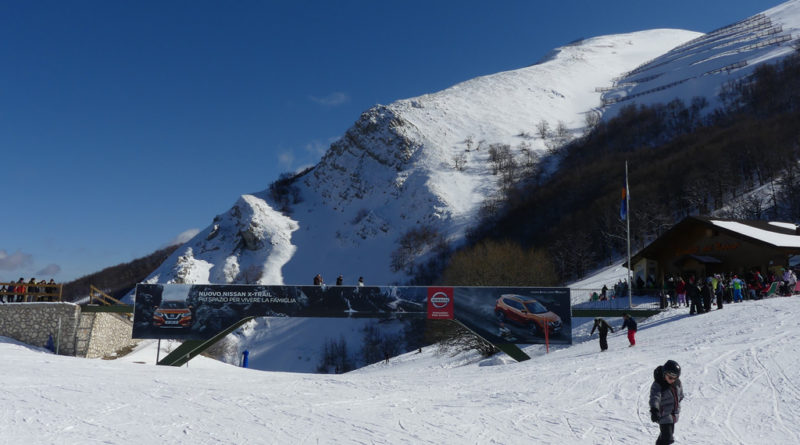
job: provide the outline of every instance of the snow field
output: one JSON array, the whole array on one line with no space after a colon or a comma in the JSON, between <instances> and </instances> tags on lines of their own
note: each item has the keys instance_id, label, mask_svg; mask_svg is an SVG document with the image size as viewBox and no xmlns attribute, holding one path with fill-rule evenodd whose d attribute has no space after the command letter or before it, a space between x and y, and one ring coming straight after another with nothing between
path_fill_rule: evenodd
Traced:
<instances>
[{"instance_id":1,"label":"snow field","mask_svg":"<svg viewBox=\"0 0 800 445\"><path fill-rule=\"evenodd\" d=\"M636 347L629 348L624 331L609 336L610 350L600 353L596 338L587 339L591 323L575 324L575 345L544 352L542 345L525 348L533 359L518 364L502 356L484 359L467 354L454 357L438 353L434 346L340 376L256 371L195 359L186 368L154 367L151 347L114 361L90 360L58 356L6 339L0 344L4 381L0 394L0 444L81 444L92 443L125 444L167 442L183 444L300 443L452 444L485 443L638 444L654 442L658 428L649 421L647 402L653 369L668 359L677 360L683 367L682 379L686 395L676 433L677 443L708 444L795 444L800 440L800 372L797 361L800 345L800 298L792 297L732 304L706 314L689 316L686 309L671 310L640 322ZM610 319L616 328L621 320Z\"/></svg>"}]
</instances>

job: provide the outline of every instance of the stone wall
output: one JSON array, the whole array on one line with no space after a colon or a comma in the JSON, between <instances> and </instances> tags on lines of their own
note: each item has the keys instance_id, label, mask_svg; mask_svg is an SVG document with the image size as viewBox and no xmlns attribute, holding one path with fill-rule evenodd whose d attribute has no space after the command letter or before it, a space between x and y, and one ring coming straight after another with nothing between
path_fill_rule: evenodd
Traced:
<instances>
[{"instance_id":1,"label":"stone wall","mask_svg":"<svg viewBox=\"0 0 800 445\"><path fill-rule=\"evenodd\" d=\"M84 312L81 317L81 324L90 318L92 326L86 352L78 351L80 355L89 358L100 358L111 355L114 352L127 347L136 345L138 342L132 339L132 324L125 316L115 313L105 313L101 312L91 313Z\"/></svg>"},{"instance_id":2,"label":"stone wall","mask_svg":"<svg viewBox=\"0 0 800 445\"><path fill-rule=\"evenodd\" d=\"M80 306L70 303L46 303L14 303L0 304L0 335L34 346L45 347L51 334L57 344L59 355L75 355L76 349L76 331L81 313Z\"/></svg>"},{"instance_id":3,"label":"stone wall","mask_svg":"<svg viewBox=\"0 0 800 445\"><path fill-rule=\"evenodd\" d=\"M72 303L48 303L16 303L0 304L0 336L8 337L33 346L45 347L51 334L60 355L67 355L92 358L99 358L110 355L120 349L137 344L131 338L132 324L123 314L100 312L82 312L80 306Z\"/></svg>"}]
</instances>

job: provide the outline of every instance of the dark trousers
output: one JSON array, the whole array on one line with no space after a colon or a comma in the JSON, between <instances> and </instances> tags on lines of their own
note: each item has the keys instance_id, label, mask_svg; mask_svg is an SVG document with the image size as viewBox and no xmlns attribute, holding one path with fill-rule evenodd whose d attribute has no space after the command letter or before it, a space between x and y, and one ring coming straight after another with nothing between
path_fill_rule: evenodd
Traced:
<instances>
[{"instance_id":1,"label":"dark trousers","mask_svg":"<svg viewBox=\"0 0 800 445\"><path fill-rule=\"evenodd\" d=\"M674 441L673 435L674 429L674 423L668 423L666 424L660 424L660 433L656 441L656 445L665 445L672 444Z\"/></svg>"},{"instance_id":2,"label":"dark trousers","mask_svg":"<svg viewBox=\"0 0 800 445\"><path fill-rule=\"evenodd\" d=\"M609 348L608 347L607 338L607 333L606 335L600 334L599 339L601 351L604 351Z\"/></svg>"},{"instance_id":3,"label":"dark trousers","mask_svg":"<svg viewBox=\"0 0 800 445\"><path fill-rule=\"evenodd\" d=\"M703 312L702 307L700 303L699 298L695 297L690 299L690 314L701 313Z\"/></svg>"}]
</instances>

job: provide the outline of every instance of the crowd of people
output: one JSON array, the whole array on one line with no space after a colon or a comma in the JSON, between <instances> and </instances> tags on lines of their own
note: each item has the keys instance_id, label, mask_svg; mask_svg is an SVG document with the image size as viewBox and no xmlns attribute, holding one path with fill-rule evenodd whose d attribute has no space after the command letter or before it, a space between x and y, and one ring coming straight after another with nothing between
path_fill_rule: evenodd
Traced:
<instances>
[{"instance_id":1,"label":"crowd of people","mask_svg":"<svg viewBox=\"0 0 800 445\"><path fill-rule=\"evenodd\" d=\"M782 268L779 273L769 272L765 277L759 269L754 268L744 274L733 273L723 274L714 274L698 280L691 274L685 278L680 275L667 277L661 293L662 307L668 307L677 308L683 306L690 308L690 314L709 312L714 304L721 310L726 303L739 303L745 300L757 300L767 296L771 288L775 289L775 294L787 296L794 293L797 282L797 277L794 271L788 268Z\"/></svg>"},{"instance_id":2,"label":"crowd of people","mask_svg":"<svg viewBox=\"0 0 800 445\"><path fill-rule=\"evenodd\" d=\"M639 276L635 282L634 295L646 294L651 295L658 294L661 298L661 308L689 307L691 314L708 312L715 304L719 310L727 303L737 303L747 300L755 300L774 295L788 296L799 292L797 273L790 268L784 268L769 272L765 275L756 267L743 274L735 273L722 273L714 274L698 279L693 274L679 275L667 275L661 288L651 284L651 280L644 282ZM626 296L628 291L627 281L621 280L613 286L613 294L605 284L600 292L593 292L590 301L603 301Z\"/></svg>"},{"instance_id":3,"label":"crowd of people","mask_svg":"<svg viewBox=\"0 0 800 445\"><path fill-rule=\"evenodd\" d=\"M28 302L35 301L54 301L58 299L58 292L57 285L52 278L48 281L43 279L38 281L34 278L30 278L27 282L21 277L16 282L0 283L0 303Z\"/></svg>"},{"instance_id":4,"label":"crowd of people","mask_svg":"<svg viewBox=\"0 0 800 445\"><path fill-rule=\"evenodd\" d=\"M318 286L324 285L324 280L321 274L317 274L313 279L313 285ZM339 274L336 281L336 286L340 286L344 285L343 275ZM357 283L357 287L361 287L365 286L364 279L363 277L359 277Z\"/></svg>"}]
</instances>

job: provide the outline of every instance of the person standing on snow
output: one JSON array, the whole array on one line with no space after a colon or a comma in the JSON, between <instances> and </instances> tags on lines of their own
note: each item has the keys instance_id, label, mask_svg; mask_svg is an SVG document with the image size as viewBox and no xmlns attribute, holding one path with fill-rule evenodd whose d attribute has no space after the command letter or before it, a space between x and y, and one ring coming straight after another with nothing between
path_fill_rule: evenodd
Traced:
<instances>
[{"instance_id":1,"label":"person standing on snow","mask_svg":"<svg viewBox=\"0 0 800 445\"><path fill-rule=\"evenodd\" d=\"M701 302L700 289L697 284L693 275L691 275L686 286L686 295L689 301L690 307L690 315L697 313L703 313L702 305Z\"/></svg>"},{"instance_id":2,"label":"person standing on snow","mask_svg":"<svg viewBox=\"0 0 800 445\"><path fill-rule=\"evenodd\" d=\"M676 307L680 307L680 306L684 305L688 306L686 299L686 284L682 277L679 276L677 282L676 287L677 299L677 303Z\"/></svg>"},{"instance_id":3,"label":"person standing on snow","mask_svg":"<svg viewBox=\"0 0 800 445\"><path fill-rule=\"evenodd\" d=\"M738 278L738 275L734 275L731 281L731 285L733 289L733 299L734 303L738 303L743 301L742 289L744 284L742 280Z\"/></svg>"},{"instance_id":4,"label":"person standing on snow","mask_svg":"<svg viewBox=\"0 0 800 445\"><path fill-rule=\"evenodd\" d=\"M637 324L635 320L627 313L623 313L624 322L621 329L627 328L628 332L627 333L627 337L629 341L629 347L633 347L636 343L635 338L635 334L637 330Z\"/></svg>"},{"instance_id":5,"label":"person standing on snow","mask_svg":"<svg viewBox=\"0 0 800 445\"><path fill-rule=\"evenodd\" d=\"M717 280L715 288L715 297L718 310L723 308L723 302L724 298L725 288L724 284L720 275L715 275Z\"/></svg>"},{"instance_id":6,"label":"person standing on snow","mask_svg":"<svg viewBox=\"0 0 800 445\"><path fill-rule=\"evenodd\" d=\"M609 328L613 334L614 330L604 319L597 317L599 318L595 318L593 327L590 336L594 333L595 329L597 329L599 334L599 340L601 352L608 349L607 336Z\"/></svg>"},{"instance_id":7,"label":"person standing on snow","mask_svg":"<svg viewBox=\"0 0 800 445\"><path fill-rule=\"evenodd\" d=\"M711 277L707 277L703 284L701 290L702 306L703 312L707 313L710 312L713 298L714 294L713 286Z\"/></svg>"},{"instance_id":8,"label":"person standing on snow","mask_svg":"<svg viewBox=\"0 0 800 445\"><path fill-rule=\"evenodd\" d=\"M659 424L661 430L655 445L665 445L673 443L674 425L679 420L680 404L683 398L682 384L680 380L681 368L675 360L668 360L665 364L657 367L654 371L654 381L651 386L649 404L652 421Z\"/></svg>"}]
</instances>

